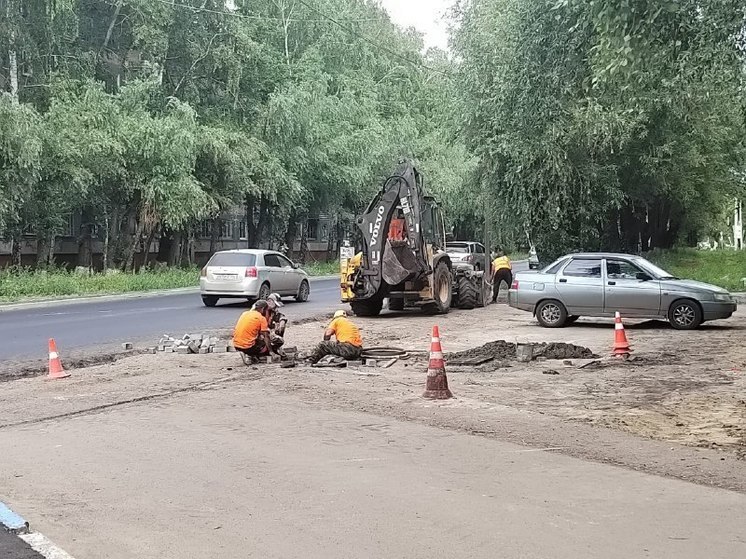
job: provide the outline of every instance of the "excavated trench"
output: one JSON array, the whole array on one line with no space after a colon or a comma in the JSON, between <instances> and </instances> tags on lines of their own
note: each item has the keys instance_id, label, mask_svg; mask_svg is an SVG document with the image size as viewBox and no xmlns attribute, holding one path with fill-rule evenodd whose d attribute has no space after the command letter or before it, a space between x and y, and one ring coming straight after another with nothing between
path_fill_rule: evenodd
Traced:
<instances>
[{"instance_id":1,"label":"excavated trench","mask_svg":"<svg viewBox=\"0 0 746 559\"><path fill-rule=\"evenodd\" d=\"M492 360L512 360L517 358L517 344L498 340L465 351L447 354L446 358L453 364L480 361L484 362ZM574 359L588 359L597 357L589 348L565 343L538 343L533 345L533 359L540 357L553 360Z\"/></svg>"}]
</instances>

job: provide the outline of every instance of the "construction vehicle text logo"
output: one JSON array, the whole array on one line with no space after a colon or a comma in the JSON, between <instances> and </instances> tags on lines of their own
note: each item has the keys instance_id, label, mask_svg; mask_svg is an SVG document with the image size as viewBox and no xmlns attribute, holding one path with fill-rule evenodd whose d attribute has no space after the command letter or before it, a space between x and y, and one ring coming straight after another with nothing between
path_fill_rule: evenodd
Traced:
<instances>
[{"instance_id":1,"label":"construction vehicle text logo","mask_svg":"<svg viewBox=\"0 0 746 559\"><path fill-rule=\"evenodd\" d=\"M376 219L374 224L371 224L371 236L370 247L372 248L376 246L378 242L380 235L380 231L384 216L385 212L385 206L381 205L378 209Z\"/></svg>"}]
</instances>

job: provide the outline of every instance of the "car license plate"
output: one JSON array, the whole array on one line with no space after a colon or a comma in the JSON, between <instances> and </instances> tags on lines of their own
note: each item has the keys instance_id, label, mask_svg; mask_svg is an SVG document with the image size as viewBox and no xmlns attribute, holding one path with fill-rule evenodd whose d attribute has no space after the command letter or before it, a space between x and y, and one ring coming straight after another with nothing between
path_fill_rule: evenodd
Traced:
<instances>
[{"instance_id":1,"label":"car license plate","mask_svg":"<svg viewBox=\"0 0 746 559\"><path fill-rule=\"evenodd\" d=\"M232 280L234 281L238 279L237 275L231 274L216 274L216 279L223 280Z\"/></svg>"}]
</instances>

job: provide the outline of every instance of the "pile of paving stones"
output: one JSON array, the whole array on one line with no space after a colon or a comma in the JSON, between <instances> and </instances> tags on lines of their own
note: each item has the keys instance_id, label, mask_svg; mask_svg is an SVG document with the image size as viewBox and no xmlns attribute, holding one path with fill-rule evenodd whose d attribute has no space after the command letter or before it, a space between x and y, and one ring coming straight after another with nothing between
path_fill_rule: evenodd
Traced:
<instances>
[{"instance_id":1,"label":"pile of paving stones","mask_svg":"<svg viewBox=\"0 0 746 559\"><path fill-rule=\"evenodd\" d=\"M191 334L185 334L182 338L178 339L166 334L159 341L157 348L151 348L152 353L158 351L185 354L200 354L233 352L235 349L231 343L206 334L197 335Z\"/></svg>"}]
</instances>

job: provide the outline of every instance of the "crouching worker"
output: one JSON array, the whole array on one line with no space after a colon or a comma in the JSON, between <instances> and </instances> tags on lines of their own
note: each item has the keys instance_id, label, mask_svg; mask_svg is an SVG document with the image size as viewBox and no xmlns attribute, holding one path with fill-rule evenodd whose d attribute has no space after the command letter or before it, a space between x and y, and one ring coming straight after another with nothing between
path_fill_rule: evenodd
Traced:
<instances>
[{"instance_id":1,"label":"crouching worker","mask_svg":"<svg viewBox=\"0 0 746 559\"><path fill-rule=\"evenodd\" d=\"M284 314L279 309L284 306L284 305L279 294L273 293L267 298L268 310L268 323L271 335L271 339L274 346L277 343L284 344L284 336L288 321Z\"/></svg>"},{"instance_id":2,"label":"crouching worker","mask_svg":"<svg viewBox=\"0 0 746 559\"><path fill-rule=\"evenodd\" d=\"M345 311L339 310L334 315L333 319L326 329L324 335L324 341L319 343L308 359L310 362L315 364L327 355L333 355L341 357L347 360L351 360L360 359L362 352L362 338L359 329L352 321L348 319ZM336 342L331 340L332 336L336 338Z\"/></svg>"},{"instance_id":3,"label":"crouching worker","mask_svg":"<svg viewBox=\"0 0 746 559\"><path fill-rule=\"evenodd\" d=\"M237 323L234 330L233 342L235 350L251 357L256 357L270 355L276 355L276 350L283 344L273 346L270 336L270 332L267 317L269 313L269 308L267 302L263 300L258 300L252 308L252 309L242 314Z\"/></svg>"}]
</instances>

